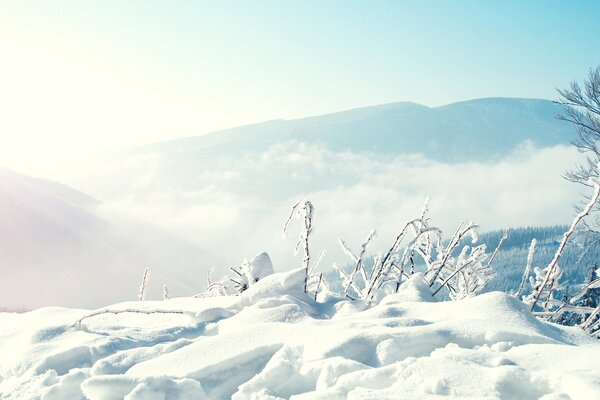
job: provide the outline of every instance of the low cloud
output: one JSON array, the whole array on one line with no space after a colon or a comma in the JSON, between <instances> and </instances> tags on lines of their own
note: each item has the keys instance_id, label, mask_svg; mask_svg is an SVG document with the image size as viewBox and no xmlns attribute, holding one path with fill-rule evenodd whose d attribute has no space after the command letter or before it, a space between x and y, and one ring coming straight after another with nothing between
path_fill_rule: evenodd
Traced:
<instances>
[{"instance_id":1,"label":"low cloud","mask_svg":"<svg viewBox=\"0 0 600 400\"><path fill-rule=\"evenodd\" d=\"M137 169L144 174L130 174L119 191L108 192L104 208L109 212L125 213L155 223L192 241L218 256L226 264L233 264L260 251L267 250L281 269L289 268L300 262L292 256L293 239L282 242L281 228L292 203L300 198L309 198L315 205L315 252L326 247L329 253L324 265L333 261L346 262L336 242L340 236L356 247L372 227L380 232L373 250L383 250L404 223L419 214L425 197L431 196L431 222L446 231L452 230L463 220L473 220L485 230L516 226L567 224L572 219L573 207L582 188L561 178L564 171L574 166L582 156L568 146L537 149L526 143L500 162L492 163L469 162L450 164L430 160L419 155L384 157L374 154L361 154L331 151L321 146L290 142L272 146L266 152L234 158L224 158L187 171L184 176L165 172L166 162L160 162L157 155L140 159Z\"/></svg>"}]
</instances>

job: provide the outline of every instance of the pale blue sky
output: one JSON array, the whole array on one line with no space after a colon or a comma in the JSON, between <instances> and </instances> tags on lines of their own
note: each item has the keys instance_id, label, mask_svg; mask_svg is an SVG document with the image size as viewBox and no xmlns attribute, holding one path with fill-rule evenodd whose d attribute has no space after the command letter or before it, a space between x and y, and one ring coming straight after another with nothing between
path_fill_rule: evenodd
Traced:
<instances>
[{"instance_id":1,"label":"pale blue sky","mask_svg":"<svg viewBox=\"0 0 600 400\"><path fill-rule=\"evenodd\" d=\"M23 157L41 163L46 153L68 147L82 150L144 143L204 133L216 129L276 118L294 118L395 101L413 101L432 106L473 98L496 96L556 98L555 88L583 78L590 67L600 65L600 2L586 1L140 1L0 1L0 48L4 51L0 67L0 105L7 115L0 123L0 163L28 169ZM39 143L38 157L31 157L31 143Z\"/></svg>"}]
</instances>

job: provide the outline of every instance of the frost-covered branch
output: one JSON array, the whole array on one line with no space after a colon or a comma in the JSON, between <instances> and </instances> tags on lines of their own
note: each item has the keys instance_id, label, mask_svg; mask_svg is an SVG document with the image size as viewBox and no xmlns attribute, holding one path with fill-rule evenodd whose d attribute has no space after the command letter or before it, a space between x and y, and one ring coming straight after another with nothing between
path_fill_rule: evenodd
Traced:
<instances>
[{"instance_id":1,"label":"frost-covered branch","mask_svg":"<svg viewBox=\"0 0 600 400\"><path fill-rule=\"evenodd\" d=\"M487 266L490 270L496 257L505 240L508 238L509 229L506 229L503 234L497 246L489 259Z\"/></svg>"},{"instance_id":2,"label":"frost-covered branch","mask_svg":"<svg viewBox=\"0 0 600 400\"><path fill-rule=\"evenodd\" d=\"M579 222L589 214L596 204L600 195L600 183L598 178L589 178L588 183L594 186L594 192L586 206L574 218L569 229L564 234L562 240L557 249L553 258L546 268L547 270L542 285L542 289L546 287L551 279L555 276L554 271L558 266L559 259L569 239L574 232ZM543 291L539 291L535 295L531 304L530 310L533 311L539 301Z\"/></svg>"},{"instance_id":3,"label":"frost-covered branch","mask_svg":"<svg viewBox=\"0 0 600 400\"><path fill-rule=\"evenodd\" d=\"M303 229L295 248L296 253L302 245L303 253L302 264L305 270L304 291L307 292L307 288L310 268L310 252L309 243L310 235L312 232L312 227L313 213L314 209L312 203L308 200L302 200L297 202L293 205L289 216L284 225L283 230L284 236L287 232L288 226L291 220L295 215L303 219Z\"/></svg>"}]
</instances>

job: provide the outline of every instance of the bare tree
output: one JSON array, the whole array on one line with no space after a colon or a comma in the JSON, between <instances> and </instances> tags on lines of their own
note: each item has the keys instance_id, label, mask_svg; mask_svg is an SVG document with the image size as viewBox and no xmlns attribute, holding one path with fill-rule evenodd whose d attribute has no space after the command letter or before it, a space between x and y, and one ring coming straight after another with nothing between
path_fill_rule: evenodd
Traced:
<instances>
[{"instance_id":1,"label":"bare tree","mask_svg":"<svg viewBox=\"0 0 600 400\"><path fill-rule=\"evenodd\" d=\"M600 160L600 65L596 68L590 70L582 88L577 82L572 82L568 89L558 90L561 98L558 102L564 106L564 114L560 115L559 119L572 123L577 129L577 138L572 142L580 152L586 154L587 158L586 162L567 172L564 176L569 180L591 186L588 182L588 178L599 176L598 164Z\"/></svg>"}]
</instances>

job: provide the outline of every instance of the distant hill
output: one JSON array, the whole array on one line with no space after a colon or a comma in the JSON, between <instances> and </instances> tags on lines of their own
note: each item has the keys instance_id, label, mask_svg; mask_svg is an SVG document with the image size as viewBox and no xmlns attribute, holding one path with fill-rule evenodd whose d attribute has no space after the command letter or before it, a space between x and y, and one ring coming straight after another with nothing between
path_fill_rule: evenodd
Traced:
<instances>
[{"instance_id":1,"label":"distant hill","mask_svg":"<svg viewBox=\"0 0 600 400\"><path fill-rule=\"evenodd\" d=\"M505 158L519 147L528 144L540 148L569 144L576 134L572 126L555 118L562 111L560 106L548 100L509 98L484 98L431 108L416 103L402 102L362 108L319 116L292 120L276 120L219 131L207 134L133 148L116 155L105 163L119 167L80 185L105 200L111 200L125 193L144 198L158 190L189 191L212 186L211 178L226 170L233 180L218 179L218 190L271 198L293 196L347 183L353 179L345 166L308 165L300 160L285 158L292 151L309 146L305 153L310 154L321 147L338 155L349 154L364 156L369 160L386 162L398 156L414 157L422 154L427 160L448 163L482 162L491 163ZM267 163L268 175L262 169ZM299 180L290 187L290 180ZM337 162L343 163L343 155ZM303 168L300 174L295 168Z\"/></svg>"},{"instance_id":2,"label":"distant hill","mask_svg":"<svg viewBox=\"0 0 600 400\"><path fill-rule=\"evenodd\" d=\"M450 162L464 161L468 159L475 161L487 161L503 157L521 143L529 141L539 147L567 144L575 137L572 126L555 118L562 111L560 106L548 100L511 98L485 98L455 103L433 108L414 103L401 102L362 108L319 116L292 120L277 120L214 132L209 134L160 143L136 149L134 153L153 153L170 154L174 161L186 161L195 156L198 161L218 155L238 154L250 151L262 151L274 144L291 140L302 142L323 144L334 151L371 152L386 154L409 154L420 153L434 160Z\"/></svg>"},{"instance_id":3,"label":"distant hill","mask_svg":"<svg viewBox=\"0 0 600 400\"><path fill-rule=\"evenodd\" d=\"M160 299L163 283L169 284L174 295L192 294L204 285L207 257L204 251L188 242L149 225L121 219L117 223L98 210L99 201L79 191L54 182L32 178L0 168L0 309L29 309L45 305L100 306L114 301L136 299L139 282L146 265L152 268L151 285L152 295Z\"/></svg>"}]
</instances>

